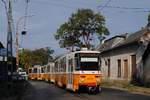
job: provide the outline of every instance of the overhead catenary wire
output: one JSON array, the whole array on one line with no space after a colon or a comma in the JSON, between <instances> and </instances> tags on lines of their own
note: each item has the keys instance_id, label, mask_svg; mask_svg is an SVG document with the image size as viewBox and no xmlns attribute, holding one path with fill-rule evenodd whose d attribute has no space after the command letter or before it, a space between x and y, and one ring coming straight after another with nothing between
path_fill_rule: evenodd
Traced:
<instances>
[{"instance_id":1,"label":"overhead catenary wire","mask_svg":"<svg viewBox=\"0 0 150 100\"><path fill-rule=\"evenodd\" d=\"M106 2L105 5L98 5L97 7L101 12L103 9L103 13L104 11L105 13L104 8L111 8L116 9L127 10L125 11L121 11L122 12L129 12L140 13L144 12L145 13L150 12L150 9L148 8L133 7L129 7L117 6L113 6L109 5L112 0L110 0ZM55 7L60 7L72 9L79 8L84 8L82 7L72 6L68 5L65 1L65 5L63 2L45 2L41 1L41 4L54 6ZM120 11L116 11L119 13ZM39 2L34 2L37 3ZM137 11L134 11L135 10Z\"/></svg>"},{"instance_id":2,"label":"overhead catenary wire","mask_svg":"<svg viewBox=\"0 0 150 100\"><path fill-rule=\"evenodd\" d=\"M108 0L104 5L105 6L101 6L100 10L102 11L111 1L112 0Z\"/></svg>"},{"instance_id":3,"label":"overhead catenary wire","mask_svg":"<svg viewBox=\"0 0 150 100\"><path fill-rule=\"evenodd\" d=\"M111 5L107 6L109 5L105 6L106 7L104 8L109 8L120 9L133 10L145 10L149 8L145 8L135 7L127 7L115 6L109 6ZM101 5L100 6L99 4L98 8L101 7L105 7Z\"/></svg>"}]
</instances>

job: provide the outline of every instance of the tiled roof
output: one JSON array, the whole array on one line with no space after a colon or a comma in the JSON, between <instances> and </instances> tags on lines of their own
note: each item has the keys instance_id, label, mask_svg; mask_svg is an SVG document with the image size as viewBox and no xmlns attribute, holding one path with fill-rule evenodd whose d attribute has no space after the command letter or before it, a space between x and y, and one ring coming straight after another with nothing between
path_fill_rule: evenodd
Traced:
<instances>
[{"instance_id":1,"label":"tiled roof","mask_svg":"<svg viewBox=\"0 0 150 100\"><path fill-rule=\"evenodd\" d=\"M125 40L123 39L127 36L124 36L124 34L122 35L118 35L111 38L107 40L105 40L105 42L101 45L99 45L98 50L103 51L108 50L106 49L110 49L114 47L120 43L121 43ZM121 39L118 44L116 41L116 38L120 38Z\"/></svg>"},{"instance_id":2,"label":"tiled roof","mask_svg":"<svg viewBox=\"0 0 150 100\"><path fill-rule=\"evenodd\" d=\"M116 43L116 45L112 46L115 42L112 40L117 37L118 37L118 35L107 40L101 45L99 45L98 50L101 51L105 51L113 49L121 46L130 44L131 43L138 42L143 35L148 32L150 32L150 29L149 31L148 27L147 27L143 29L134 33L127 35L126 33L126 38L123 39L125 40L118 42L120 43Z\"/></svg>"}]
</instances>

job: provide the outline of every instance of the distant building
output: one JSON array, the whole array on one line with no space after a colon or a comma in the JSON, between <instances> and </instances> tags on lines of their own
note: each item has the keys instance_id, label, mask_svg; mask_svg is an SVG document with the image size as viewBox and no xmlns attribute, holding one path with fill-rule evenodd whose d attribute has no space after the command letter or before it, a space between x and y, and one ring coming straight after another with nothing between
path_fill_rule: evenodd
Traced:
<instances>
[{"instance_id":1,"label":"distant building","mask_svg":"<svg viewBox=\"0 0 150 100\"><path fill-rule=\"evenodd\" d=\"M101 52L101 70L102 68L103 79L108 80L125 80L129 82L132 80L133 81L139 81L143 82L144 78L147 79L144 81L150 81L150 67L148 64L147 66L147 62L150 62L150 57L146 54L149 54L150 56L150 46L148 49L148 45L150 40L150 30L147 26L146 28L144 28L139 31L132 34L128 34L118 35L111 38L105 41L103 44L99 44L96 49L97 50ZM144 58L144 54L148 56ZM143 72L146 71L146 73ZM149 70L147 70L148 68ZM144 76L145 74L145 78Z\"/></svg>"},{"instance_id":2,"label":"distant building","mask_svg":"<svg viewBox=\"0 0 150 100\"><path fill-rule=\"evenodd\" d=\"M5 60L5 56L6 55L2 54L2 50L4 50L4 47L2 43L0 41L0 61L4 61Z\"/></svg>"},{"instance_id":3,"label":"distant building","mask_svg":"<svg viewBox=\"0 0 150 100\"><path fill-rule=\"evenodd\" d=\"M4 48L3 44L0 42L0 48Z\"/></svg>"},{"instance_id":4,"label":"distant building","mask_svg":"<svg viewBox=\"0 0 150 100\"><path fill-rule=\"evenodd\" d=\"M6 64L5 57L2 53L1 51L0 53L0 81L2 81L6 80L6 75L7 71ZM0 41L0 52L3 48L4 50L4 47L2 43Z\"/></svg>"}]
</instances>

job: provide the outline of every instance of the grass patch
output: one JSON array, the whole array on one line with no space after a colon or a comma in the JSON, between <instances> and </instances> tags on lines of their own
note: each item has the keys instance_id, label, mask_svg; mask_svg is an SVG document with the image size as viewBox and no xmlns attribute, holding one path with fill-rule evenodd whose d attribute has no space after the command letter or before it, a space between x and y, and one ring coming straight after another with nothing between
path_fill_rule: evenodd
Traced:
<instances>
[{"instance_id":1,"label":"grass patch","mask_svg":"<svg viewBox=\"0 0 150 100\"><path fill-rule=\"evenodd\" d=\"M146 94L150 95L150 88L141 87L139 86L135 86L135 85L130 83L126 81L110 80L112 81L108 80L110 81L107 80L104 80L101 86L104 87L109 88L113 88L127 91L132 92L140 93L145 94Z\"/></svg>"}]
</instances>

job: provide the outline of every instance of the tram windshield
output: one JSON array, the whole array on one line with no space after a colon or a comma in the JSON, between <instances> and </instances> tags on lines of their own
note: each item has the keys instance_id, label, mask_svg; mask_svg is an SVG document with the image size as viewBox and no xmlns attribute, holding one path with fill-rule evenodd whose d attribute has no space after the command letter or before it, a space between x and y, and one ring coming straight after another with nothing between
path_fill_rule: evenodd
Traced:
<instances>
[{"instance_id":1,"label":"tram windshield","mask_svg":"<svg viewBox=\"0 0 150 100\"><path fill-rule=\"evenodd\" d=\"M98 62L80 62L80 70L98 70Z\"/></svg>"},{"instance_id":2,"label":"tram windshield","mask_svg":"<svg viewBox=\"0 0 150 100\"><path fill-rule=\"evenodd\" d=\"M91 54L86 55L88 54L86 54L82 55L84 54L80 55L82 54L78 54L78 57L76 54L76 70L84 70L88 71L93 70L99 70L100 69L99 66L99 58L98 54L93 54L95 55Z\"/></svg>"}]
</instances>

